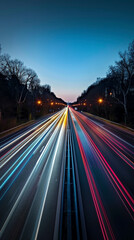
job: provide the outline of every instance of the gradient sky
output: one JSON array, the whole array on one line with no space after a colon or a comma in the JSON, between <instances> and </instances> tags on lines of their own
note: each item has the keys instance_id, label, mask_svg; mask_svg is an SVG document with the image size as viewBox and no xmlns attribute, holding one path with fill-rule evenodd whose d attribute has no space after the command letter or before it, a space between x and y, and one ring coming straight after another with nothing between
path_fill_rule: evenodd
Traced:
<instances>
[{"instance_id":1,"label":"gradient sky","mask_svg":"<svg viewBox=\"0 0 134 240\"><path fill-rule=\"evenodd\" d=\"M106 0L87 1L83 0L64 1L50 0L3 0L0 4L0 41L2 48L2 53L9 53L13 59L17 58L23 61L26 66L35 70L41 81L41 84L49 84L57 96L62 98L67 101L75 101L84 89L96 81L97 77L105 77L109 65L114 64L114 60L118 60L118 52L127 49L128 45L134 38L134 1L130 0L114 0L110 1Z\"/></svg>"}]
</instances>

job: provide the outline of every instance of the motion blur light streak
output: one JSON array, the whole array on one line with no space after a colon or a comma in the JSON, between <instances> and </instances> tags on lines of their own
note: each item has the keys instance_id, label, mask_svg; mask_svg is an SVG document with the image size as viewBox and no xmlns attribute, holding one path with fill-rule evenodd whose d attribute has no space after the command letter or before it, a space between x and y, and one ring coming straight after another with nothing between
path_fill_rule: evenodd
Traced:
<instances>
[{"instance_id":1,"label":"motion blur light streak","mask_svg":"<svg viewBox=\"0 0 134 240\"><path fill-rule=\"evenodd\" d=\"M97 147L91 138L85 130L82 125L79 121L77 118L77 120L80 126L84 132L87 137L89 141L92 145L94 150L93 155L96 152L98 156L98 160L100 161L101 159L102 163L107 170L107 171L111 177L112 179L115 183L119 190L120 191L127 202L132 210L133 211L134 211L133 204L134 204L134 200L123 185L117 176L108 163ZM134 163L132 167L133 169L134 167ZM121 158L123 157L119 155ZM124 190L125 194L123 192ZM127 197L125 195L126 193ZM113 148L112 149L113 151Z\"/></svg>"},{"instance_id":2,"label":"motion blur light streak","mask_svg":"<svg viewBox=\"0 0 134 240\"><path fill-rule=\"evenodd\" d=\"M130 156L133 160L134 159L133 154L133 152L128 148L116 139L116 135L114 139L110 134L109 134L106 132L102 131L101 126L98 128L96 128L96 124L93 124L91 120L89 121L84 117L86 116L81 116L81 117L86 124L91 128L94 129L94 130L96 134L97 135L111 148L112 148L113 151L121 157L123 161L125 161L128 165L134 169L134 164L128 157L123 154L123 152ZM120 151L121 149L122 151L122 152ZM78 115L80 116L79 113Z\"/></svg>"},{"instance_id":3,"label":"motion blur light streak","mask_svg":"<svg viewBox=\"0 0 134 240\"><path fill-rule=\"evenodd\" d=\"M18 140L26 135L37 128L38 129L34 132L36 133L41 130L41 129L45 127L46 124L50 125L48 123L48 121L52 121L60 114L58 113L56 114L54 115L56 116L53 116L48 119L44 121L45 120L41 121L42 122L36 125L36 126L32 128L28 131L27 131L24 133L20 134L20 136L16 137L15 138L15 139L10 140L9 143L6 143L1 146L1 148L0 152L4 150L6 148L11 145L15 142L18 141ZM43 126L39 128L40 125L44 125ZM19 146L21 142L17 145L18 146ZM33 134L35 133L31 134L31 137ZM6 155L8 153L7 151ZM30 137L29 135L28 138Z\"/></svg>"},{"instance_id":4,"label":"motion blur light streak","mask_svg":"<svg viewBox=\"0 0 134 240\"><path fill-rule=\"evenodd\" d=\"M50 143L52 140L54 134L55 137L55 131L51 136L51 137L48 142L45 148L41 154L39 158L36 163L36 164L33 169L30 175L27 180L27 181L24 186L21 192L14 205L10 213L9 214L9 215L2 228L2 232L3 232L12 215L18 203L22 196L22 194L23 194L31 179L37 170L37 166L38 168L40 163L41 165L41 161L44 155L45 153L46 155L46 151L47 147L50 147ZM63 116L62 116L59 123L59 128L61 124L63 119ZM58 131L57 127L56 129L56 133Z\"/></svg>"},{"instance_id":5,"label":"motion blur light streak","mask_svg":"<svg viewBox=\"0 0 134 240\"><path fill-rule=\"evenodd\" d=\"M103 218L101 214L101 212L102 212L106 222L111 235L111 238L114 239L115 239L113 233L108 219L104 208L101 200L93 177L89 166L88 163L83 147L78 134L75 125L74 126L76 135L80 150L82 157L83 162L89 185L92 196L92 197L96 211L100 225L102 232L104 240L105 239L109 239L108 234L106 230L106 227L104 223ZM101 207L101 209L99 208ZM100 204L100 207L99 206Z\"/></svg>"},{"instance_id":6,"label":"motion blur light streak","mask_svg":"<svg viewBox=\"0 0 134 240\"><path fill-rule=\"evenodd\" d=\"M42 145L43 140L48 132L49 130L55 122L55 121L56 121L56 123L58 119L51 123L51 125L49 122L50 125L45 132L44 130L43 133L38 137L39 138L35 140L35 145L34 142L30 145L16 161L12 165L2 177L1 180L6 176L10 169L11 170L13 168L16 163L20 160L23 155L24 155L24 156L20 162L18 164L8 176L0 186L0 189L2 189L5 184L9 179L22 163L29 154L30 153L35 149L38 150L38 149L40 145L41 143ZM35 155L35 150L30 156L26 162L25 165L27 164L27 163L31 158L34 153ZM26 142L26 144L32 139L31 137L30 140ZM7 160L9 161L12 156L13 158L13 155ZM3 167L5 163L4 161L4 164L0 167ZM18 176L21 171L22 170L20 170L18 174ZM34 138L36 135L38 134L34 134ZM23 148L25 145L24 143ZM43 127L39 128L42 129L42 128ZM43 126L44 128L44 125ZM19 149L20 151L20 148ZM7 164L7 161L6 162ZM11 184L10 185L11 187ZM8 188L9 190L9 187Z\"/></svg>"},{"instance_id":7,"label":"motion blur light streak","mask_svg":"<svg viewBox=\"0 0 134 240\"><path fill-rule=\"evenodd\" d=\"M61 126L60 132L58 138L56 145L54 154L50 168L49 176L47 182L46 190L45 192L42 206L39 219L36 232L34 237L34 235L33 234L33 239L37 240L35 239L37 239L40 225L43 212L45 204L46 199L49 186L51 177L52 175L53 168L56 160L56 157L59 146L60 148L59 144L60 146L60 141L62 141L62 138L64 134L65 129L64 126L66 126L67 116L67 109L66 112L65 112L63 117L61 119L59 123L59 127ZM63 119L64 117L64 121ZM63 120L63 124L62 122Z\"/></svg>"},{"instance_id":8,"label":"motion blur light streak","mask_svg":"<svg viewBox=\"0 0 134 240\"><path fill-rule=\"evenodd\" d=\"M48 132L49 130L52 126L53 125L57 122L58 118L57 120L53 120L55 121L50 124L50 122L46 125L49 125L49 127L45 130L43 132L39 137L36 141L35 139L35 144L32 143L27 149L27 150L30 149L30 151L28 153L36 146L36 150L38 149L37 147L38 145L38 148L40 143ZM29 138L31 139L28 141L26 141L27 139L23 140L25 141L27 142L23 144L22 147L23 147L34 138L36 137L39 132L40 134L40 131L45 127L43 124L43 127L39 129L38 133L37 131L35 132L33 137L31 137L31 134ZM8 161L19 151L20 151L21 148L19 146L19 148L14 154L10 156L10 159L8 156ZM20 159L17 159L17 161L10 167L14 167L12 166ZM23 155L27 156L24 154L26 154L24 151L22 155ZM5 160L4 162L3 166L5 164ZM20 158L22 156L18 157ZM35 155L35 150L34 153ZM33 145L33 146L34 147L31 146ZM9 172L9 169L8 170Z\"/></svg>"},{"instance_id":9,"label":"motion blur light streak","mask_svg":"<svg viewBox=\"0 0 134 240\"><path fill-rule=\"evenodd\" d=\"M65 240L72 239L129 239L133 239L133 225L134 221L133 214L134 209L133 190L133 171L134 167L133 148L133 132L129 131L127 136L127 130L96 119L92 116L87 116L74 110L69 107L67 107L62 110L40 121L17 133L6 137L1 140L1 183L0 181L1 215L0 223L1 231L1 239L12 239L17 240L34 239L38 240L43 239Z\"/></svg>"}]
</instances>

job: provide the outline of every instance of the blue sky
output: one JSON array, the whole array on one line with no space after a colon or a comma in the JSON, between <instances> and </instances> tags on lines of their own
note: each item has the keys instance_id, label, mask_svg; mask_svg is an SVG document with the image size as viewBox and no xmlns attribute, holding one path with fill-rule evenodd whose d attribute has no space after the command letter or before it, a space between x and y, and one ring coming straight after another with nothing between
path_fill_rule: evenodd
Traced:
<instances>
[{"instance_id":1,"label":"blue sky","mask_svg":"<svg viewBox=\"0 0 134 240\"><path fill-rule=\"evenodd\" d=\"M75 101L82 91L94 82L95 82L97 77L105 77L109 65L114 64L114 60L118 60L118 51L127 49L128 45L134 38L134 16L133 12L134 8L134 1L129 0L127 1L102 1L98 0L94 1L82 1L76 0L71 1L33 0L25 0L21 1L13 0L5 0L1 3L0 26L0 42L2 46L2 53L9 53L12 58L17 58L23 61L26 66L34 69L37 73L41 81L41 84L49 84L52 90L57 96L62 98L67 101Z\"/></svg>"}]
</instances>

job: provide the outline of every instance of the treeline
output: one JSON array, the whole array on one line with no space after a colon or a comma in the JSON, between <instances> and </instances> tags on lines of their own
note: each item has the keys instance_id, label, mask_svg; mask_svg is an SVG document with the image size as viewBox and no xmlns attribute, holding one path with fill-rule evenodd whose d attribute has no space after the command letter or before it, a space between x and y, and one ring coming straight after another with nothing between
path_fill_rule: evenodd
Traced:
<instances>
[{"instance_id":1,"label":"treeline","mask_svg":"<svg viewBox=\"0 0 134 240\"><path fill-rule=\"evenodd\" d=\"M0 55L0 130L2 131L8 128L15 126L20 123L40 117L48 113L59 110L67 104L61 99L56 97L52 91L51 93L51 88L49 85L45 85L41 86L40 81L35 71L24 66L22 62L17 59L13 60L9 55Z\"/></svg>"},{"instance_id":2,"label":"treeline","mask_svg":"<svg viewBox=\"0 0 134 240\"><path fill-rule=\"evenodd\" d=\"M82 93L80 97L78 97L77 102L73 103L72 105L82 111L86 111L99 116L106 118L110 120L129 125L129 126L134 127L134 40L125 52L119 52L119 61L115 61L115 65L109 67L108 73L107 73L105 78L98 78L96 82L90 86Z\"/></svg>"}]
</instances>

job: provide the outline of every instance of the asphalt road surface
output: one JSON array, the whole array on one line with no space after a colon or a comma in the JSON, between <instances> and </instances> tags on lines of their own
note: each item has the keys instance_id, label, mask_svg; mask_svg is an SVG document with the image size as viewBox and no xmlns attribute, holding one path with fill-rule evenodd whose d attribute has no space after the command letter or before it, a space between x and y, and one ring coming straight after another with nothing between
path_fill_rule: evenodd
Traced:
<instances>
[{"instance_id":1,"label":"asphalt road surface","mask_svg":"<svg viewBox=\"0 0 134 240\"><path fill-rule=\"evenodd\" d=\"M0 161L1 165L0 176L0 227L1 231L0 235L0 239L11 240L33 240L65 239L69 240L80 239L89 239L93 240L108 239L119 239L129 240L134 239L134 201L133 197L134 187L134 132L116 125L97 119L93 116L75 111L68 107L56 113L43 119L39 122L0 140L1 147L0 152Z\"/></svg>"}]
</instances>

